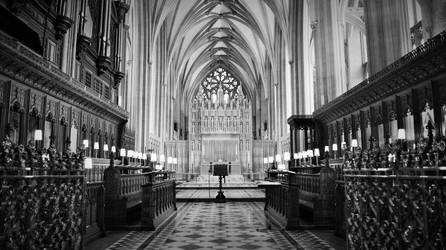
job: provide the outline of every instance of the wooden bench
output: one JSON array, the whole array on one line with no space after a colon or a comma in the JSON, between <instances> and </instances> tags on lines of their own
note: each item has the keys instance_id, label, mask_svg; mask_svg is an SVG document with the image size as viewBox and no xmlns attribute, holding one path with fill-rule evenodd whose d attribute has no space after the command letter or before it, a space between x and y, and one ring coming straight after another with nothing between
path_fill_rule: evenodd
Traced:
<instances>
[{"instance_id":1,"label":"wooden bench","mask_svg":"<svg viewBox=\"0 0 446 250\"><path fill-rule=\"evenodd\" d=\"M137 166L111 166L104 170L105 201L105 206L104 221L107 229L118 229L127 228L130 219L129 212L136 211L141 204L142 198L142 194L141 185L148 183L148 173L143 173L142 171L145 167Z\"/></svg>"},{"instance_id":2,"label":"wooden bench","mask_svg":"<svg viewBox=\"0 0 446 250\"><path fill-rule=\"evenodd\" d=\"M334 222L334 193L336 177L335 171L330 166L323 166L316 169L306 169L298 173L292 172L271 171L267 173L269 183L260 184L259 186L265 188L266 194L266 201L265 208L271 216L283 226L287 228L297 228L301 226L299 219L299 207L307 210L311 212L314 225L328 227L332 227Z\"/></svg>"},{"instance_id":3,"label":"wooden bench","mask_svg":"<svg viewBox=\"0 0 446 250\"><path fill-rule=\"evenodd\" d=\"M333 224L334 218L334 200L335 178L335 173L333 169L327 166L321 168L319 173L296 173L295 177L297 185L299 186L299 205L313 213L313 224L321 226L324 225L329 226Z\"/></svg>"}]
</instances>

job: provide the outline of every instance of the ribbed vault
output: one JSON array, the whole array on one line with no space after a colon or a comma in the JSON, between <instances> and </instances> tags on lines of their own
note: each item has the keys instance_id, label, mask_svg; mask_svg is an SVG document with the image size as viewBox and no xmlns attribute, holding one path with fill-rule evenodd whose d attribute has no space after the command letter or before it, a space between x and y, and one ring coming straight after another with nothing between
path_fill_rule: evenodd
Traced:
<instances>
[{"instance_id":1,"label":"ribbed vault","mask_svg":"<svg viewBox=\"0 0 446 250\"><path fill-rule=\"evenodd\" d=\"M267 95L267 91L259 91L268 88L267 84L272 84L279 77L270 72L278 72L279 65L276 65L279 52L274 50L278 32L282 33L281 38L285 40L286 50L289 38L286 17L288 1L252 0L158 0L153 3L152 13L151 17L153 21L150 29L151 44L155 45L161 29L166 29L167 33L166 40L168 50L167 65L165 73L173 87L174 95L181 98L181 103L189 103L195 95L201 83L206 76L217 68L222 67L231 72L242 84L243 91L249 99L253 100L261 94ZM156 46L152 46L151 51L155 52Z\"/></svg>"}]
</instances>

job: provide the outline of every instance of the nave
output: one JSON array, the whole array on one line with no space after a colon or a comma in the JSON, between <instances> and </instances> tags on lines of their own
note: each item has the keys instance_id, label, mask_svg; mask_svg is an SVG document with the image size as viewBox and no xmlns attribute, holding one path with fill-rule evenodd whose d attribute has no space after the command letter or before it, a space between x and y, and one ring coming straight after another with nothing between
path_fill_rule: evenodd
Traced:
<instances>
[{"instance_id":1,"label":"nave","mask_svg":"<svg viewBox=\"0 0 446 250\"><path fill-rule=\"evenodd\" d=\"M208 248L207 243L238 248L287 248L286 241L293 247L319 248L313 240L346 249L446 249L446 0L0 0L0 249L102 249L123 243L148 248L167 248L175 244L185 249ZM232 230L238 226L243 235L212 236L206 240L206 233ZM226 221L201 224L202 218L217 220Z\"/></svg>"},{"instance_id":2,"label":"nave","mask_svg":"<svg viewBox=\"0 0 446 250\"><path fill-rule=\"evenodd\" d=\"M113 233L109 236L97 240L85 246L87 250L93 250L108 249L112 250L123 249L163 249L176 250L209 249L256 249L260 250L277 249L345 249L345 242L340 238L334 236L331 230L282 230L275 225L273 221L267 218L263 210L265 202L240 202L217 203L211 202L187 202L178 204L178 214L164 225L158 231L137 231ZM237 198L236 194L231 198Z\"/></svg>"}]
</instances>

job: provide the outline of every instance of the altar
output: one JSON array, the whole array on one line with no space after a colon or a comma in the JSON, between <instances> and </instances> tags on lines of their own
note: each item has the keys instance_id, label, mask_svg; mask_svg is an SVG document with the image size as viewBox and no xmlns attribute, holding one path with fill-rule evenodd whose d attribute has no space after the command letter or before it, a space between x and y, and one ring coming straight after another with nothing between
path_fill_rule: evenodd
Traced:
<instances>
[{"instance_id":1,"label":"altar","mask_svg":"<svg viewBox=\"0 0 446 250\"><path fill-rule=\"evenodd\" d=\"M240 163L234 162L236 163L222 162L214 162L213 165L210 165L210 163L205 163L205 162L201 165L200 170L200 175L213 175L214 172L213 167L216 164L227 164L228 166L228 175L242 175L242 173Z\"/></svg>"},{"instance_id":2,"label":"altar","mask_svg":"<svg viewBox=\"0 0 446 250\"><path fill-rule=\"evenodd\" d=\"M231 163L230 169L228 174L237 178L243 180L244 176L249 176L252 172L252 115L251 104L244 95L240 87L234 87L234 93L230 93L221 83L214 88L211 93L205 93L202 86L198 92L197 96L192 102L190 108L190 125L189 149L190 154L189 161L189 173L199 175L201 179L209 179L212 174L212 170L210 166L210 162L215 163L220 162Z\"/></svg>"}]
</instances>

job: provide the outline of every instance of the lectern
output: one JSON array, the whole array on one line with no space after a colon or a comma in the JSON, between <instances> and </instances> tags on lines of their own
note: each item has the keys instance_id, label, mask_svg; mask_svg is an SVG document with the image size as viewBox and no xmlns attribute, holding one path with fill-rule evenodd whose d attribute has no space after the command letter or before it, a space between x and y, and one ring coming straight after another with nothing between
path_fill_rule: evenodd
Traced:
<instances>
[{"instance_id":1,"label":"lectern","mask_svg":"<svg viewBox=\"0 0 446 250\"><path fill-rule=\"evenodd\" d=\"M222 203L226 201L222 189L222 179L224 176L228 176L228 165L226 164L215 164L213 170L214 168L213 174L214 176L218 176L219 178L219 189L218 193L216 197L216 202L220 202Z\"/></svg>"}]
</instances>

